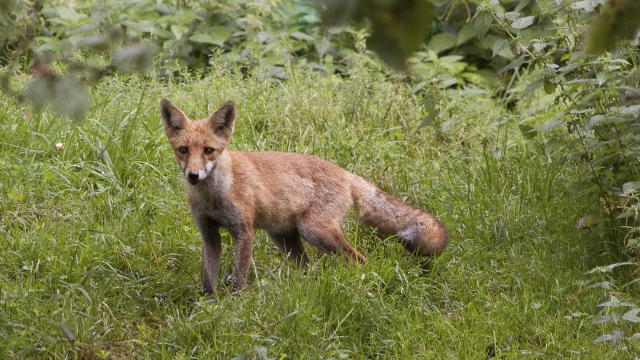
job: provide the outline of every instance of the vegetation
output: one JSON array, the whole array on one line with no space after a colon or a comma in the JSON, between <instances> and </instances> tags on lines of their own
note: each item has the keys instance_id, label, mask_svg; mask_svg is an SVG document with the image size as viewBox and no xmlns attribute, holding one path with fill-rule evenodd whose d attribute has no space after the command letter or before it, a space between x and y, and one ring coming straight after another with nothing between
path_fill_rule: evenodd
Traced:
<instances>
[{"instance_id":1,"label":"vegetation","mask_svg":"<svg viewBox=\"0 0 640 360\"><path fill-rule=\"evenodd\" d=\"M575 231L575 214L585 208L580 198L571 195L569 186L578 174L549 160L541 140L524 138L514 126L496 121L512 117L495 101L482 95L449 93L450 104L440 113L455 113L458 120L453 124L415 131L423 112L422 105L402 83L381 80L377 72L356 65L348 78L326 78L298 69L289 73L290 80L276 87L265 78L244 78L218 67L202 81L185 75L182 81L164 83L135 76L104 79L91 91L92 106L87 120L78 124L62 121L47 111L39 114L4 97L0 138L2 143L2 255L0 275L2 357L167 358L235 357L260 358L264 347L268 358L388 357L393 358L464 356L474 358L509 355L610 357L622 351L591 342L612 328L590 326L601 291L587 288L590 280L604 277L583 273L613 258L601 252L602 232ZM188 211L180 176L156 111L160 97L171 98L193 117L204 116L226 99L239 99L239 118L232 147L244 150L277 150L317 154L367 178L398 197L435 212L451 230L452 246L441 256L429 262L409 255L392 239L384 241L349 221L346 231L349 240L370 259L360 271L337 257L324 257L313 251L313 264L306 274L300 272L259 232L249 287L240 297L234 297L223 287L213 303L201 297L199 236ZM527 101L519 110L529 115L550 99ZM229 274L232 255L229 235L224 237L224 264ZM637 344L629 341L627 352L637 351ZM54 150L56 142L65 144L61 151Z\"/></svg>"},{"instance_id":2,"label":"vegetation","mask_svg":"<svg viewBox=\"0 0 640 360\"><path fill-rule=\"evenodd\" d=\"M638 144L639 84L636 3L624 0L603 5L604 1L436 1L424 7L435 16L421 50L406 60L404 74L387 69L369 49L393 48L383 60L397 66L414 45L386 7L375 1L326 2L325 17L351 5L350 17L366 23L324 29L321 12L309 1L237 2L130 2L116 0L100 3L0 1L1 78L0 168L0 358L375 358L630 357L639 352L637 259L640 253ZM193 117L203 117L227 99L237 100L239 117L231 147L245 151L272 150L316 154L368 179L387 192L438 215L451 231L451 248L429 261L406 254L400 246L348 221L344 234L370 261L360 269L312 250L312 267L302 273L259 232L248 288L236 298L223 287L214 299L202 298L200 239L187 208L183 186L157 112L158 100L168 97ZM223 262L228 275L232 261L231 238L225 234ZM413 18L417 26L431 17Z\"/></svg>"}]
</instances>

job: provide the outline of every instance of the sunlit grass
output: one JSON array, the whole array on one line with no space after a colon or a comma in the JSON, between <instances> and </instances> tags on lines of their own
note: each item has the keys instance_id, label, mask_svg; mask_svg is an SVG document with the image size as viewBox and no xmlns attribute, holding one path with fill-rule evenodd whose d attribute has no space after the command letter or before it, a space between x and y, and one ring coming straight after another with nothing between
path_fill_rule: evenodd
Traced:
<instances>
[{"instance_id":1,"label":"sunlit grass","mask_svg":"<svg viewBox=\"0 0 640 360\"><path fill-rule=\"evenodd\" d=\"M602 343L591 343L605 328L591 326L600 292L580 287L584 272L609 260L602 257L597 232L577 231L574 226L578 212L584 208L566 186L575 174L548 161L538 140L524 140L516 130L494 126L496 116L514 117L484 95L451 95L457 121L442 134L439 124L416 131L423 115L421 102L401 83L381 79L376 73L357 68L349 78L324 78L302 72L291 73L290 80L280 85L254 78L245 79L221 70L204 79L164 82L134 77L108 79L93 88L90 117L80 125L54 117L48 110L40 114L0 96L0 212L0 358L232 358L238 356L261 359L262 350L271 358L311 359L328 358L434 358L541 357L611 358L625 353ZM157 108L162 97L168 98L194 118L205 117L226 99L238 102L238 119L231 147L240 150L275 150L316 154L364 177L395 196L437 214L451 231L451 246L442 256L426 261L407 254L393 239L380 240L373 231L359 228L350 220L344 226L347 238L370 260L361 270L336 257L326 257L311 248L312 262L306 273L297 270L259 231L247 290L235 298L223 284L213 303L202 297L200 239L188 210L179 171L163 132ZM228 276L232 262L231 239L225 234L222 274ZM65 143L62 151L53 150L54 143ZM505 147L504 136L508 130L511 143Z\"/></svg>"}]
</instances>

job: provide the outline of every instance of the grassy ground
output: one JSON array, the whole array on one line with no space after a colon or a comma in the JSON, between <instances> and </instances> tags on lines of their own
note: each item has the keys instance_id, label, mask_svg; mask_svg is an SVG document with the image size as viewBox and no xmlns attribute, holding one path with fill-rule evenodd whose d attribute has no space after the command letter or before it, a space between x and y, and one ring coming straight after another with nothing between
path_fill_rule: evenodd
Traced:
<instances>
[{"instance_id":1,"label":"grassy ground","mask_svg":"<svg viewBox=\"0 0 640 360\"><path fill-rule=\"evenodd\" d=\"M555 165L545 156L541 139L525 140L515 128L514 122L539 110L534 103L522 103L516 113L509 113L486 95L452 94L443 112L445 122L415 131L423 116L421 105L404 86L364 70L356 70L349 79L325 79L295 71L283 85L235 76L220 70L206 79L164 83L132 77L107 79L92 89L92 108L89 119L77 125L54 117L50 112L39 113L0 96L0 250L0 358L156 359L217 358L275 359L392 358L627 358L639 347L630 342L626 351L592 341L610 329L591 324L601 292L583 285L595 276L584 273L595 266L613 262L597 232L577 231L574 223L584 207L568 187L575 175L569 168ZM258 232L249 284L243 294L234 298L223 284L213 303L202 297L200 239L187 208L183 183L161 126L157 103L166 96L193 117L205 117L226 99L238 101L238 120L231 148L245 150L274 150L316 154L364 177L395 196L437 214L451 231L451 246L445 253L429 262L409 255L391 239L383 240L349 220L344 226L347 237L370 261L360 270L337 257L326 257L311 249L313 262L307 274L297 271L262 233ZM232 262L231 239L224 235L223 273L228 276ZM54 143L65 143L62 152L53 150ZM512 117L510 125L490 125Z\"/></svg>"}]
</instances>

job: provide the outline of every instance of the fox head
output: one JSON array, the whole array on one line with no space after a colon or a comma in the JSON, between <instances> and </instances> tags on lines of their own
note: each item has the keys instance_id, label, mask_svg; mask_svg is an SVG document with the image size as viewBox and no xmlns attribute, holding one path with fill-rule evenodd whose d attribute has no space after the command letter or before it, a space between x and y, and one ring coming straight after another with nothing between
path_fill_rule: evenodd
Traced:
<instances>
[{"instance_id":1,"label":"fox head","mask_svg":"<svg viewBox=\"0 0 640 360\"><path fill-rule=\"evenodd\" d=\"M207 178L217 166L234 130L234 126L236 115L236 104L232 101L227 101L211 114L208 118L196 121L190 120L183 111L166 99L162 99L160 103L160 110L165 132L174 151L177 162L181 169L185 178L190 184L194 185Z\"/></svg>"}]
</instances>

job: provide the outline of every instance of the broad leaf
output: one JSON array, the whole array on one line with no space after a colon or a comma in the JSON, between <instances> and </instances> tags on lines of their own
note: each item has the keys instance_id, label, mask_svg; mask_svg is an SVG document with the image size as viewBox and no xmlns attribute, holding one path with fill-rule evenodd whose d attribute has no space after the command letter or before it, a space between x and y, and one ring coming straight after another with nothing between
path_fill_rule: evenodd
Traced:
<instances>
[{"instance_id":1,"label":"broad leaf","mask_svg":"<svg viewBox=\"0 0 640 360\"><path fill-rule=\"evenodd\" d=\"M535 17L531 16L526 16L528 17L523 17L518 19L513 22L512 22L511 26L516 29L523 29L528 27L532 25L534 21Z\"/></svg>"},{"instance_id":2,"label":"broad leaf","mask_svg":"<svg viewBox=\"0 0 640 360\"><path fill-rule=\"evenodd\" d=\"M509 41L508 39L504 38L500 38L496 39L492 47L493 56L495 57L504 47L508 45Z\"/></svg>"},{"instance_id":3,"label":"broad leaf","mask_svg":"<svg viewBox=\"0 0 640 360\"><path fill-rule=\"evenodd\" d=\"M74 335L67 325L64 323L62 322L58 324L61 329L65 335L65 336L67 339L71 344L73 346L75 342L75 338Z\"/></svg>"},{"instance_id":4,"label":"broad leaf","mask_svg":"<svg viewBox=\"0 0 640 360\"><path fill-rule=\"evenodd\" d=\"M474 34L478 39L478 40L482 41L487 33L490 26L493 21L493 17L490 12L486 11L480 11L475 17L473 22L474 26Z\"/></svg>"},{"instance_id":5,"label":"broad leaf","mask_svg":"<svg viewBox=\"0 0 640 360\"><path fill-rule=\"evenodd\" d=\"M522 94L523 97L532 91L541 87L542 87L544 81L541 79L542 80L538 80L531 83L525 89Z\"/></svg>"},{"instance_id":6,"label":"broad leaf","mask_svg":"<svg viewBox=\"0 0 640 360\"><path fill-rule=\"evenodd\" d=\"M637 316L638 313L640 313L640 308L635 308L625 313L622 317L625 320L636 323L639 322L640 322L640 317Z\"/></svg>"},{"instance_id":7,"label":"broad leaf","mask_svg":"<svg viewBox=\"0 0 640 360\"><path fill-rule=\"evenodd\" d=\"M428 44L428 48L436 53L439 53L445 50L451 49L456 46L457 40L456 36L448 33L441 33L432 37Z\"/></svg>"},{"instance_id":8,"label":"broad leaf","mask_svg":"<svg viewBox=\"0 0 640 360\"><path fill-rule=\"evenodd\" d=\"M188 39L195 42L203 43L207 43L215 45L222 47L227 40L231 37L232 33L226 26L213 26L195 34Z\"/></svg>"},{"instance_id":9,"label":"broad leaf","mask_svg":"<svg viewBox=\"0 0 640 360\"><path fill-rule=\"evenodd\" d=\"M309 41L314 41L315 39L315 38L307 34L298 31L291 33L290 36L295 39Z\"/></svg>"}]
</instances>

